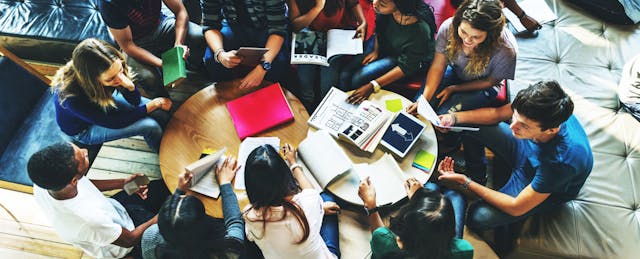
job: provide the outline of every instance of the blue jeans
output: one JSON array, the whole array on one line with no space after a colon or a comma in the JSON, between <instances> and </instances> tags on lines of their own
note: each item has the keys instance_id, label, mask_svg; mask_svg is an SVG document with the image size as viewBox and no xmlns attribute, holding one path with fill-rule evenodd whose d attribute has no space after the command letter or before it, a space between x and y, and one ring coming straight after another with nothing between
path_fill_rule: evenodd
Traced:
<instances>
[{"instance_id":1,"label":"blue jeans","mask_svg":"<svg viewBox=\"0 0 640 259\"><path fill-rule=\"evenodd\" d=\"M449 199L452 205L455 217L455 237L461 239L463 236L463 232L465 217L466 201L463 195L462 195L457 191L439 185L432 182L428 182L424 184L424 188L428 190L434 191L438 191L444 194L445 197Z\"/></svg>"},{"instance_id":2,"label":"blue jeans","mask_svg":"<svg viewBox=\"0 0 640 259\"><path fill-rule=\"evenodd\" d=\"M440 99L436 97L442 90L451 85L461 84L466 82L457 77L452 67L448 65L439 86L430 102L431 106L433 107L437 114L442 114L476 109L488 106L496 97L497 91L492 87L486 89L473 91L457 92L453 94L439 107ZM426 82L424 83L414 99L414 101L418 99L418 97L422 95L426 86Z\"/></svg>"},{"instance_id":3,"label":"blue jeans","mask_svg":"<svg viewBox=\"0 0 640 259\"><path fill-rule=\"evenodd\" d=\"M321 236L331 253L335 254L339 259L341 255L340 252L339 238L338 219L338 215L324 215L320 231ZM324 202L328 201L335 202L335 198L331 193L323 192L320 194Z\"/></svg>"},{"instance_id":4,"label":"blue jeans","mask_svg":"<svg viewBox=\"0 0 640 259\"><path fill-rule=\"evenodd\" d=\"M515 138L512 134L508 124L503 122L495 126L482 126L478 132L466 132L462 138L468 138L488 147L497 156L501 157L503 161L507 161L509 167L512 168L511 176L505 185L499 189L499 192L515 197L528 185L530 184L533 178L533 172L527 172L527 167L526 163L529 152L524 140ZM512 216L485 202L481 201L471 205L468 212L467 225L472 231L479 232L497 227L506 225L520 221L532 215L547 211L558 206L564 202L551 198L547 198L546 200L525 214L520 216ZM466 151L467 147L465 145L465 157L467 164L478 162L477 158L480 154L469 157ZM482 149L482 155L484 158L484 149Z\"/></svg>"},{"instance_id":5,"label":"blue jeans","mask_svg":"<svg viewBox=\"0 0 640 259\"><path fill-rule=\"evenodd\" d=\"M223 19L222 26L220 31L223 37L223 42L225 50L236 50L241 47L264 47L269 36L267 28L261 29L256 29L251 26L240 24L231 26ZM280 82L284 84L287 82L287 74L289 70L289 62L287 53L288 37L285 37L284 42L278 54L271 64L271 69L265 74L265 79L274 82ZM221 64L214 61L214 51L207 47L204 56L205 67L209 78L215 82L221 82L228 81L233 79L232 69L226 68Z\"/></svg>"},{"instance_id":6,"label":"blue jeans","mask_svg":"<svg viewBox=\"0 0 640 259\"><path fill-rule=\"evenodd\" d=\"M299 82L299 87L298 96L310 114L312 113L315 108L333 86L337 86L340 65L343 60L342 58L335 58L330 61L330 66L328 67L316 65L304 64L298 64L296 68Z\"/></svg>"},{"instance_id":7,"label":"blue jeans","mask_svg":"<svg viewBox=\"0 0 640 259\"><path fill-rule=\"evenodd\" d=\"M85 130L76 135L70 137L74 139L74 140L87 145L99 144L110 141L135 136L143 136L148 146L156 153L159 151L160 143L163 133L162 127L151 117L147 116L123 128L116 129L95 125L90 126ZM114 92L113 97L116 103L117 109L132 110L137 108L126 101L121 95ZM141 103L145 104L149 102L149 99L142 97Z\"/></svg>"}]
</instances>

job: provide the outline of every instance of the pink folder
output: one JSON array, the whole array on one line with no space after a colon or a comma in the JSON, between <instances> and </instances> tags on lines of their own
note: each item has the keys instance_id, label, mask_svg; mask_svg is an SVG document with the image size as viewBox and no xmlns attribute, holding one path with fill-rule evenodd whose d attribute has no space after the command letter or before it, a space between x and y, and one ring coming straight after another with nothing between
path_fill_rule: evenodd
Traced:
<instances>
[{"instance_id":1,"label":"pink folder","mask_svg":"<svg viewBox=\"0 0 640 259\"><path fill-rule=\"evenodd\" d=\"M273 127L292 120L294 117L291 108L284 95L279 83L276 83L256 91L227 102L227 108L230 114L239 137L242 140L248 136L252 136Z\"/></svg>"}]
</instances>

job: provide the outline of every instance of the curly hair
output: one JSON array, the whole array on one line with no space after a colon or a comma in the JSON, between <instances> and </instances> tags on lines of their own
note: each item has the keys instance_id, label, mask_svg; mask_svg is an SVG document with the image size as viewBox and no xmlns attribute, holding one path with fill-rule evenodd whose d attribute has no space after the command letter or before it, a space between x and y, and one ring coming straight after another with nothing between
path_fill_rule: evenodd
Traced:
<instances>
[{"instance_id":1,"label":"curly hair","mask_svg":"<svg viewBox=\"0 0 640 259\"><path fill-rule=\"evenodd\" d=\"M462 50L462 40L458 34L458 28L463 21L468 22L473 28L487 32L487 36L485 40L477 46L468 63L465 68L465 73L472 75L480 75L485 70L489 63L494 50L500 47L500 37L506 21L501 9L501 3L497 0L466 0L460 6L455 13L451 24L448 42L446 48L446 54L449 60L453 60Z\"/></svg>"}]
</instances>

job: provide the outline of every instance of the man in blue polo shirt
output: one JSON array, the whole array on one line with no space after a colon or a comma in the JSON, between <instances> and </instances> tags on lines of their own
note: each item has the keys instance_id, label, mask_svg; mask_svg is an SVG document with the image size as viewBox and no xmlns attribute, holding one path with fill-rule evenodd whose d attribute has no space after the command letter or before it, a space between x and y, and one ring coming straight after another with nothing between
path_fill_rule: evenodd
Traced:
<instances>
[{"instance_id":1,"label":"man in blue polo shirt","mask_svg":"<svg viewBox=\"0 0 640 259\"><path fill-rule=\"evenodd\" d=\"M118 45L127 55L127 63L136 74L136 83L141 85L147 97L169 97L167 90L163 86L161 72L162 61L160 57L161 53L175 46L179 46L184 49L184 58L189 66L195 68L203 67L202 61L205 43L200 26L190 22L187 12L181 0L100 0L99 7L101 15ZM175 17L168 17L161 13L163 1Z\"/></svg>"},{"instance_id":2,"label":"man in blue polo shirt","mask_svg":"<svg viewBox=\"0 0 640 259\"><path fill-rule=\"evenodd\" d=\"M495 191L473 181L468 176L453 172L453 159L445 158L439 166L440 180L457 183L478 195L483 200L472 205L468 210L467 225L471 230L479 232L520 221L529 216L547 211L565 202L575 198L589 175L593 165L593 157L588 139L581 125L573 114L574 105L570 98L562 89L556 81L541 81L519 92L512 103L498 108L488 108L442 115L441 119L445 125L462 124L498 125L481 127L479 131L463 135L486 146L505 161L512 170L511 177L501 189ZM472 157L466 152L465 157L468 163L478 161L477 157ZM500 122L511 118L511 124Z\"/></svg>"}]
</instances>

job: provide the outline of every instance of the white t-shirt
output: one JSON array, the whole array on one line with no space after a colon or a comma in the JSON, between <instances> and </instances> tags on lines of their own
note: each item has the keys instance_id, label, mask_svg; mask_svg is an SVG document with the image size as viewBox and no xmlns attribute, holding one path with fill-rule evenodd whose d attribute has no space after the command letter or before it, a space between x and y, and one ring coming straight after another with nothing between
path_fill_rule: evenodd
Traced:
<instances>
[{"instance_id":1,"label":"white t-shirt","mask_svg":"<svg viewBox=\"0 0 640 259\"><path fill-rule=\"evenodd\" d=\"M133 248L126 248L111 244L120 236L123 227L129 230L134 230L133 222L122 205L115 200L105 197L86 176L78 180L78 193L76 197L65 200L57 200L50 195L48 191L34 184L33 188L36 201L48 217L57 233L63 240L78 247L91 256L99 258L121 258L130 252Z\"/></svg>"},{"instance_id":2,"label":"white t-shirt","mask_svg":"<svg viewBox=\"0 0 640 259\"><path fill-rule=\"evenodd\" d=\"M320 229L323 219L322 198L316 190L312 189L305 189L292 197L292 202L301 207L307 219L310 229L310 233L308 239L304 242L300 244L296 244L301 238L303 234L302 227L291 212L284 219L280 220L285 212L282 206L269 208L266 215L267 223L263 230L262 216L260 210L250 210L245 217L245 229L248 240L255 242L261 250L266 259L275 258L336 258L336 256L330 252L320 235Z\"/></svg>"}]
</instances>

